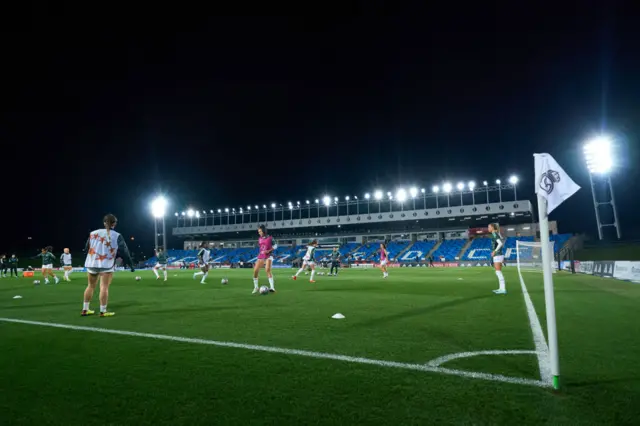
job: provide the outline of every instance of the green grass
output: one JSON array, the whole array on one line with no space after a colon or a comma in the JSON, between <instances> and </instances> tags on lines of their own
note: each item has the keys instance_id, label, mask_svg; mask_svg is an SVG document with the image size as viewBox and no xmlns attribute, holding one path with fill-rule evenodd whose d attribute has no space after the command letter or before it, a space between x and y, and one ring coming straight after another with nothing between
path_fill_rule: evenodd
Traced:
<instances>
[{"instance_id":1,"label":"green grass","mask_svg":"<svg viewBox=\"0 0 640 426\"><path fill-rule=\"evenodd\" d=\"M558 393L545 388L302 356L13 323L0 322L0 424L56 425L195 424L343 425L508 424L635 424L640 415L640 351L640 286L597 277L555 274L557 312L563 389ZM510 266L505 273L510 293L506 297L491 294L497 279L490 268L448 269L393 269L385 282L375 270L343 270L339 278L320 276L313 286L304 278L291 282L289 270L276 270L278 294L252 297L251 270L212 271L206 286L192 280L190 272L171 271L169 283L154 280L151 272L137 272L144 280L135 282L131 273L117 273L111 291L109 308L118 314L113 318L79 317L86 277L76 272L71 283L34 287L31 279L0 279L0 317L170 335L319 352L419 364L447 354L485 350L535 349L516 270ZM444 367L539 380L537 361L534 355L477 356L448 362ZM546 327L541 275L524 275L541 323ZM336 321L329 317L338 311L347 317ZM229 286L220 285L222 276L229 276Z\"/></svg>"}]
</instances>

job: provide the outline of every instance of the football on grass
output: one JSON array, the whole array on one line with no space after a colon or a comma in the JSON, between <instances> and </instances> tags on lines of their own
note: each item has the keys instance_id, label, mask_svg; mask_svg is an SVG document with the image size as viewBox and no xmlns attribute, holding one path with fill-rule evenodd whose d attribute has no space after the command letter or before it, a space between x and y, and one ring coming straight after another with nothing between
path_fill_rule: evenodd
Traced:
<instances>
[{"instance_id":1,"label":"football on grass","mask_svg":"<svg viewBox=\"0 0 640 426\"><path fill-rule=\"evenodd\" d=\"M226 278L222 278L221 283L221 284L225 285L228 284L228 279Z\"/></svg>"},{"instance_id":2,"label":"football on grass","mask_svg":"<svg viewBox=\"0 0 640 426\"><path fill-rule=\"evenodd\" d=\"M140 276L136 276L135 279L136 281L140 281L141 279L141 277Z\"/></svg>"}]
</instances>

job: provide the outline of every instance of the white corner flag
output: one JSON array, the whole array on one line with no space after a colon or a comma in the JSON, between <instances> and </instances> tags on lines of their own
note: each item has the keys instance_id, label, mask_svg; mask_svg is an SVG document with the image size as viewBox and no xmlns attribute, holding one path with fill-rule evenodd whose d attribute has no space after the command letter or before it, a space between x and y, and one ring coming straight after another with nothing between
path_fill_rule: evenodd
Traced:
<instances>
[{"instance_id":1,"label":"white corner flag","mask_svg":"<svg viewBox=\"0 0 640 426\"><path fill-rule=\"evenodd\" d=\"M580 188L566 173L550 154L543 153L541 154L534 154L534 159L536 183L536 193L547 200L547 215L550 213L563 202L577 192Z\"/></svg>"},{"instance_id":2,"label":"white corner flag","mask_svg":"<svg viewBox=\"0 0 640 426\"><path fill-rule=\"evenodd\" d=\"M550 242L548 216L551 212L580 189L559 165L550 154L534 154L535 181L538 207L540 242L542 250L543 276L548 337L548 360L552 376L549 384L555 389L559 389L559 380L560 376L555 303L552 269L555 256L550 247ZM549 377L542 377L543 381L548 381Z\"/></svg>"}]
</instances>

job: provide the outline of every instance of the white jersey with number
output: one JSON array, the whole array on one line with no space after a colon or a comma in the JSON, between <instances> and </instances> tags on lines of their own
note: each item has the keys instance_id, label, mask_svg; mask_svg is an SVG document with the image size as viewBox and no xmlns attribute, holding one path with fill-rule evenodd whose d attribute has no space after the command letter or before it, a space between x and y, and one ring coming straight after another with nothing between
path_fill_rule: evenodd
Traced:
<instances>
[{"instance_id":1,"label":"white jersey with number","mask_svg":"<svg viewBox=\"0 0 640 426\"><path fill-rule=\"evenodd\" d=\"M63 253L61 257L61 261L63 265L67 266L71 266L72 260L71 254L67 253Z\"/></svg>"}]
</instances>

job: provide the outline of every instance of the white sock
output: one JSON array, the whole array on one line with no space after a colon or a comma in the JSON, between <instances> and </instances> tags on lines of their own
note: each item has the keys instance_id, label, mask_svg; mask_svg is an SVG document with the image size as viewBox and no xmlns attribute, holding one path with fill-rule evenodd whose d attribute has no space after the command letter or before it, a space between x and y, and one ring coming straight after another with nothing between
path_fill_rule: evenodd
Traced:
<instances>
[{"instance_id":1,"label":"white sock","mask_svg":"<svg viewBox=\"0 0 640 426\"><path fill-rule=\"evenodd\" d=\"M69 277L72 272L72 270L73 269L67 271L67 276L69 279Z\"/></svg>"},{"instance_id":2,"label":"white sock","mask_svg":"<svg viewBox=\"0 0 640 426\"><path fill-rule=\"evenodd\" d=\"M68 276L68 271L65 270L64 273L64 278L66 279Z\"/></svg>"},{"instance_id":3,"label":"white sock","mask_svg":"<svg viewBox=\"0 0 640 426\"><path fill-rule=\"evenodd\" d=\"M505 289L505 280L502 271L496 270L495 273L498 278L499 282L499 290L504 291Z\"/></svg>"},{"instance_id":4,"label":"white sock","mask_svg":"<svg viewBox=\"0 0 640 426\"><path fill-rule=\"evenodd\" d=\"M157 269L154 268L153 271L156 277L158 278L159 276Z\"/></svg>"},{"instance_id":5,"label":"white sock","mask_svg":"<svg viewBox=\"0 0 640 426\"><path fill-rule=\"evenodd\" d=\"M45 278L45 284L48 284L49 282L48 278Z\"/></svg>"},{"instance_id":6,"label":"white sock","mask_svg":"<svg viewBox=\"0 0 640 426\"><path fill-rule=\"evenodd\" d=\"M296 276L297 276L301 273L303 272L303 268L300 268L295 275Z\"/></svg>"},{"instance_id":7,"label":"white sock","mask_svg":"<svg viewBox=\"0 0 640 426\"><path fill-rule=\"evenodd\" d=\"M196 273L195 272L194 276L198 276L206 274L205 273L201 271Z\"/></svg>"},{"instance_id":8,"label":"white sock","mask_svg":"<svg viewBox=\"0 0 640 426\"><path fill-rule=\"evenodd\" d=\"M164 270L164 278L167 279L167 270Z\"/></svg>"},{"instance_id":9,"label":"white sock","mask_svg":"<svg viewBox=\"0 0 640 426\"><path fill-rule=\"evenodd\" d=\"M208 272L207 272L205 273L204 274L202 279L201 282L204 282L208 275Z\"/></svg>"},{"instance_id":10,"label":"white sock","mask_svg":"<svg viewBox=\"0 0 640 426\"><path fill-rule=\"evenodd\" d=\"M315 270L316 269L312 270L310 280L314 280Z\"/></svg>"},{"instance_id":11,"label":"white sock","mask_svg":"<svg viewBox=\"0 0 640 426\"><path fill-rule=\"evenodd\" d=\"M254 289L257 289L258 287L259 282L258 278L255 278L253 279Z\"/></svg>"},{"instance_id":12,"label":"white sock","mask_svg":"<svg viewBox=\"0 0 640 426\"><path fill-rule=\"evenodd\" d=\"M57 276L54 276L54 280L57 284L59 281L59 280Z\"/></svg>"},{"instance_id":13,"label":"white sock","mask_svg":"<svg viewBox=\"0 0 640 426\"><path fill-rule=\"evenodd\" d=\"M100 305L100 312L102 313L107 312L107 305Z\"/></svg>"},{"instance_id":14,"label":"white sock","mask_svg":"<svg viewBox=\"0 0 640 426\"><path fill-rule=\"evenodd\" d=\"M268 279L271 289L274 289L274 279L273 277L269 277Z\"/></svg>"},{"instance_id":15,"label":"white sock","mask_svg":"<svg viewBox=\"0 0 640 426\"><path fill-rule=\"evenodd\" d=\"M90 302L84 302L83 305L83 310L89 310L90 308L89 309L90 305Z\"/></svg>"}]
</instances>

